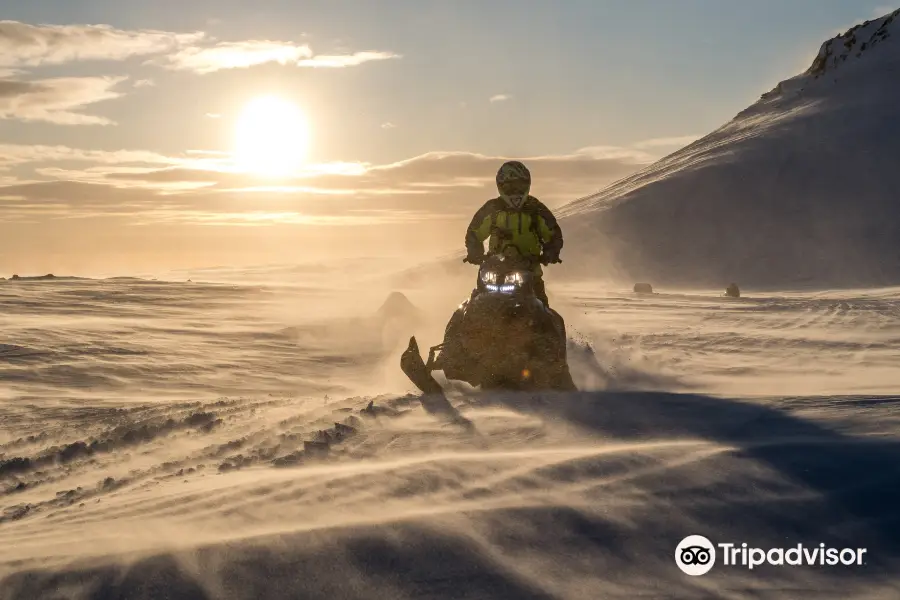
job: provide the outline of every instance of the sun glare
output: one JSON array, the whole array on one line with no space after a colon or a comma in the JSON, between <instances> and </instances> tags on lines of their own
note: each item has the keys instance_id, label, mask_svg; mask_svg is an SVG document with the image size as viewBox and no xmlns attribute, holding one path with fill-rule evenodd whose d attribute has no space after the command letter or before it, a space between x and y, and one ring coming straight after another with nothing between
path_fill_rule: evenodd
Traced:
<instances>
[{"instance_id":1,"label":"sun glare","mask_svg":"<svg viewBox=\"0 0 900 600\"><path fill-rule=\"evenodd\" d=\"M242 172L267 176L286 176L298 170L305 160L309 149L310 138L308 124L305 116L298 106L284 99L274 96L265 96L254 99L245 107L236 124L233 156L237 169Z\"/></svg>"}]
</instances>

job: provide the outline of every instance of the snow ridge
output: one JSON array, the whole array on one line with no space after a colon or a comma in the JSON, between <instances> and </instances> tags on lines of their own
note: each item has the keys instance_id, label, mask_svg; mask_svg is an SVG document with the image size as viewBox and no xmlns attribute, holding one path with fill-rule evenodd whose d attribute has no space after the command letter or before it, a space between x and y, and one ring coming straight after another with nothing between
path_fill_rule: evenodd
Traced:
<instances>
[{"instance_id":1,"label":"snow ridge","mask_svg":"<svg viewBox=\"0 0 900 600\"><path fill-rule=\"evenodd\" d=\"M851 58L862 58L878 45L891 38L891 27L900 13L900 8L893 12L873 21L866 21L851 28L846 32L823 43L816 58L807 73L817 78L829 71L837 69Z\"/></svg>"}]
</instances>

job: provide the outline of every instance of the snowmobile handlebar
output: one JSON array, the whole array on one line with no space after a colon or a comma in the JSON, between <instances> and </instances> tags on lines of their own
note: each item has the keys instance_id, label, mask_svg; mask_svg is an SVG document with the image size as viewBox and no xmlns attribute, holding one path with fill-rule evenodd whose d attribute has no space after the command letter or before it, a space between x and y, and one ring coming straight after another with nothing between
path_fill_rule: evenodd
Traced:
<instances>
[{"instance_id":1,"label":"snowmobile handlebar","mask_svg":"<svg viewBox=\"0 0 900 600\"><path fill-rule=\"evenodd\" d=\"M543 255L539 257L527 259L530 267L534 267L538 264L546 265L553 264L558 264L563 262L560 258L548 259ZM466 257L461 262L476 265L480 265L493 255L486 255L488 256L476 257Z\"/></svg>"}]
</instances>

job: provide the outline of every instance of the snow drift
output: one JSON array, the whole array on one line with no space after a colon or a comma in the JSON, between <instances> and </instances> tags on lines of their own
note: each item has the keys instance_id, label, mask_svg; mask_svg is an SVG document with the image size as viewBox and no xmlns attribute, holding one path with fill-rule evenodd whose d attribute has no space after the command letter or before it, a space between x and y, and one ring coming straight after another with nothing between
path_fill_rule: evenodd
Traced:
<instances>
[{"instance_id":1,"label":"snow drift","mask_svg":"<svg viewBox=\"0 0 900 600\"><path fill-rule=\"evenodd\" d=\"M867 285L900 283L900 197L897 180L900 133L900 9L825 42L809 70L778 85L720 129L593 196L570 203L559 213L566 235L568 261L560 271L616 276L631 281L722 287L730 281L751 285Z\"/></svg>"}]
</instances>

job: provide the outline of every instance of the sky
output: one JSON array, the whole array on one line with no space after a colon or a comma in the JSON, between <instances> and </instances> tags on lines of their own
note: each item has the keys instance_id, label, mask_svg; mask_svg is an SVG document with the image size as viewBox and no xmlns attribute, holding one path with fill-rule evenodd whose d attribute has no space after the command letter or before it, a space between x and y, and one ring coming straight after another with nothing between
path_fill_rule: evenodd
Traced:
<instances>
[{"instance_id":1,"label":"sky","mask_svg":"<svg viewBox=\"0 0 900 600\"><path fill-rule=\"evenodd\" d=\"M469 217L494 194L493 175L505 158L523 159L533 172L533 193L553 208L598 190L721 126L779 82L806 70L823 42L856 23L893 11L883 0L557 0L357 0L190 0L45 0L0 2L0 132L0 274L125 274L152 269L278 263L343 256L401 255L431 257L461 249Z\"/></svg>"}]
</instances>

